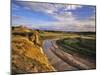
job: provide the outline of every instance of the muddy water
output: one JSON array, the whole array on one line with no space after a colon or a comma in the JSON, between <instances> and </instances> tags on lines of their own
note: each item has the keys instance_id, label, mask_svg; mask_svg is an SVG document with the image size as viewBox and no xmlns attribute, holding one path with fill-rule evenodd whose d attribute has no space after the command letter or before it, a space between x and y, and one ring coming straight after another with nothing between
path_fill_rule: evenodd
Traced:
<instances>
[{"instance_id":1,"label":"muddy water","mask_svg":"<svg viewBox=\"0 0 100 75\"><path fill-rule=\"evenodd\" d=\"M54 40L44 40L43 44L44 48L44 51L46 55L47 56L49 61L54 68L58 71L72 70L78 70L74 67L73 67L65 62L53 53L50 49L51 48L53 48L51 41L56 41Z\"/></svg>"}]
</instances>

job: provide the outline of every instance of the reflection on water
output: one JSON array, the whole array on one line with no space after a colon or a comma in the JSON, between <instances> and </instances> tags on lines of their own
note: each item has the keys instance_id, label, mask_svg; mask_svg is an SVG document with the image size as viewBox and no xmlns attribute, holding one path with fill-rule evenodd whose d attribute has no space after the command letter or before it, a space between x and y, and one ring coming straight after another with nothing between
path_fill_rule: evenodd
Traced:
<instances>
[{"instance_id":1,"label":"reflection on water","mask_svg":"<svg viewBox=\"0 0 100 75\"><path fill-rule=\"evenodd\" d=\"M44 40L43 46L44 50L48 50L51 46L52 48L51 40Z\"/></svg>"}]
</instances>

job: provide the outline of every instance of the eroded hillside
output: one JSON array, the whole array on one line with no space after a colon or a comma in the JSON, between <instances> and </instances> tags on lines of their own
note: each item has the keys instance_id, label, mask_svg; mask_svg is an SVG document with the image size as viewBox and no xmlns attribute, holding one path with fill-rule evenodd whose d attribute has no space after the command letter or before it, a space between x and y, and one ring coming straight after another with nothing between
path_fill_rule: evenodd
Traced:
<instances>
[{"instance_id":1,"label":"eroded hillside","mask_svg":"<svg viewBox=\"0 0 100 75\"><path fill-rule=\"evenodd\" d=\"M34 31L25 27L21 26L17 27L12 27L12 71L13 75L20 73L28 73L39 72L54 71L55 71L55 70L49 62L47 58L42 49L42 41L40 35L39 37L39 32L35 30Z\"/></svg>"}]
</instances>

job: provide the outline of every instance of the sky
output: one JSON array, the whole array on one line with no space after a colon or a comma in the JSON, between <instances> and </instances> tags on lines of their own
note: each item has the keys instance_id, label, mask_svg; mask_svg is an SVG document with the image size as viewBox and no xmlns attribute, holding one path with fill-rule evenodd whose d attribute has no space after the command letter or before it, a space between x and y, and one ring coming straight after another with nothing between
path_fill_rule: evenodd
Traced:
<instances>
[{"instance_id":1,"label":"sky","mask_svg":"<svg viewBox=\"0 0 100 75\"><path fill-rule=\"evenodd\" d=\"M65 3L65 4L49 3L44 3L28 1L14 1L16 0L12 1L12 26L16 26L21 25L35 29L45 30L49 30L64 31L95 31L95 15L96 11L95 10L95 6L85 5L74 5Z\"/></svg>"}]
</instances>

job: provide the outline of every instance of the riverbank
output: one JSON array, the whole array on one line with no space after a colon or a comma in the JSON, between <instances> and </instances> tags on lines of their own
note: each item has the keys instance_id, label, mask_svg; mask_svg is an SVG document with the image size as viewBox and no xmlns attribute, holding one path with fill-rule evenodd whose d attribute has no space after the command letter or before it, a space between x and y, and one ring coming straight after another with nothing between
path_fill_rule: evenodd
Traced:
<instances>
[{"instance_id":1,"label":"riverbank","mask_svg":"<svg viewBox=\"0 0 100 75\"><path fill-rule=\"evenodd\" d=\"M84 70L89 69L87 70L91 69L95 69L96 66L95 63L92 62L88 60L78 56L75 52L70 53L68 52L64 52L62 48L61 49L59 45L57 45L56 41L58 40L53 39L49 40L51 39L43 41L46 42L44 44L45 48L44 51L47 56L49 61L54 67L54 69L55 67L57 71L64 71L71 70L69 71L78 70Z\"/></svg>"}]
</instances>

